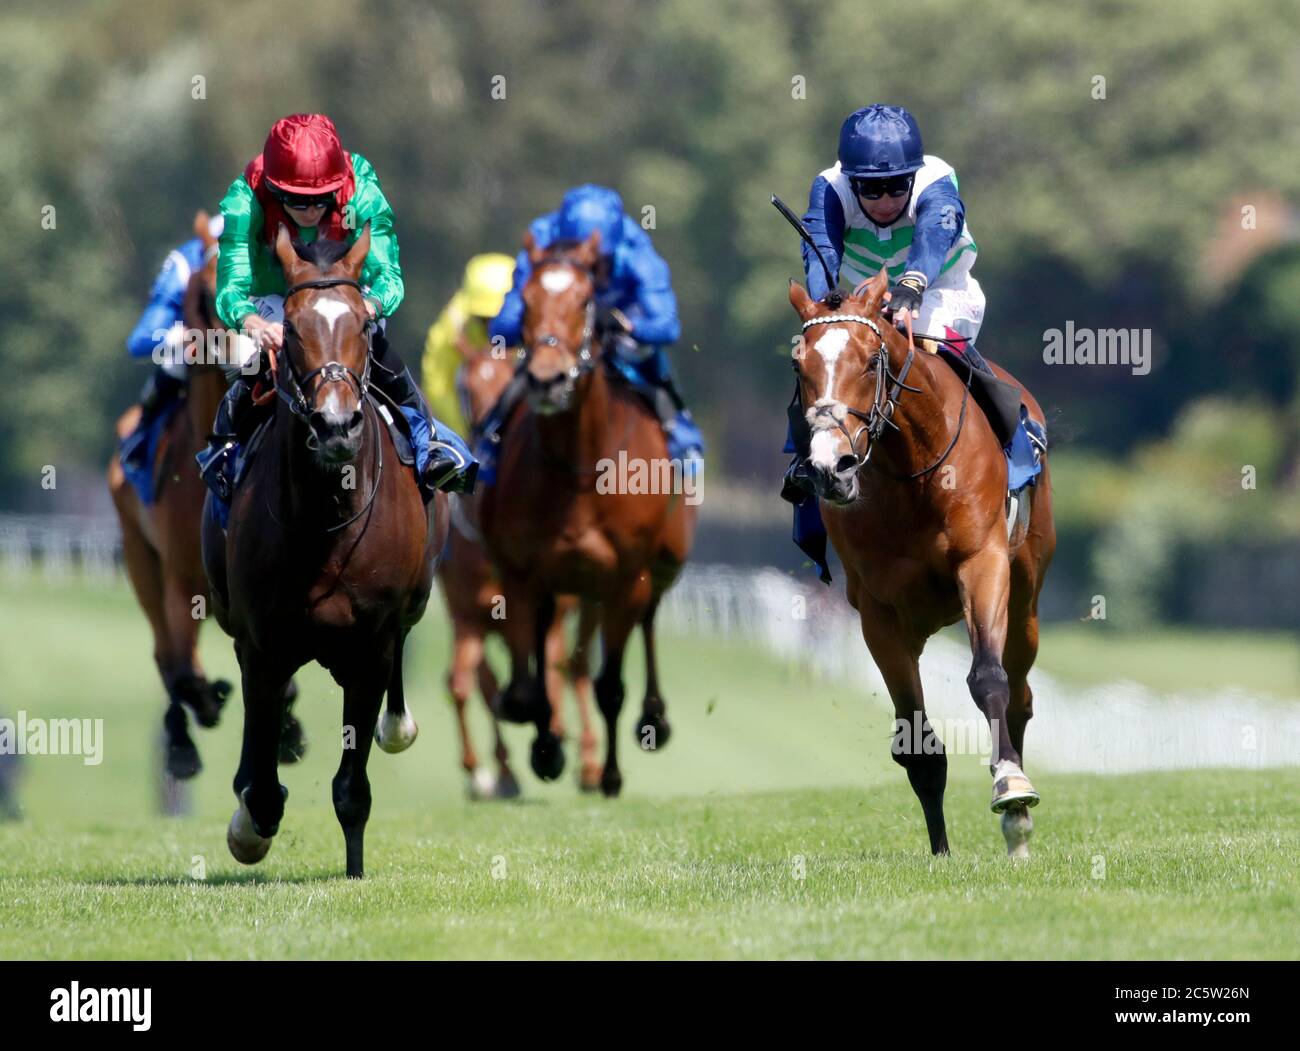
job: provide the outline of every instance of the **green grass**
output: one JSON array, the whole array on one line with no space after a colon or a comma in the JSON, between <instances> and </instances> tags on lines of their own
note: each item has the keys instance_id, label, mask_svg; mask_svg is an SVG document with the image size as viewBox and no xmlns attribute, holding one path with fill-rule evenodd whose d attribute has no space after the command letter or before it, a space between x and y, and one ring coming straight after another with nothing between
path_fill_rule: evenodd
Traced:
<instances>
[{"instance_id":1,"label":"green grass","mask_svg":"<svg viewBox=\"0 0 1300 1051\"><path fill-rule=\"evenodd\" d=\"M446 957L1297 957L1300 771L1202 771L1102 778L1033 771L1042 794L1031 863L1010 865L988 805L988 776L974 757L953 757L947 802L952 858L929 858L918 804L886 751L891 718L881 704L845 687L811 681L795 666L743 645L673 639L664 679L675 737L661 753L643 754L631 742L642 672L634 660L623 724L624 798L611 802L578 794L571 779L543 787L527 773L527 729L510 727L509 738L526 794L519 804L465 803L450 709L441 695L447 627L434 617L419 627L407 681L423 733L410 753L371 759L375 804L367 838L367 880L342 880L343 844L329 801L342 699L319 669L303 674L301 712L313 745L305 763L280 771L291 793L281 833L266 861L252 869L236 865L224 846L240 721L237 699L221 727L197 738L208 768L194 786L191 818L154 818L153 742L161 709L145 626L126 589L0 582L0 708L37 715L105 719L105 761L91 768L76 758L31 758L25 765L25 821L0 827L0 957L331 958ZM229 644L212 626L202 647L211 670L233 673Z\"/></svg>"}]
</instances>

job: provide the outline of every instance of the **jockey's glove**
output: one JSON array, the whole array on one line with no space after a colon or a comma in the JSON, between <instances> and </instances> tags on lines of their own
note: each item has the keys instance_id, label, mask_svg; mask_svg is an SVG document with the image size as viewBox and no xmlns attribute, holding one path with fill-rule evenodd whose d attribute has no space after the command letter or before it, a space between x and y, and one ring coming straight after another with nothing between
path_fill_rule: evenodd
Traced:
<instances>
[{"instance_id":1,"label":"jockey's glove","mask_svg":"<svg viewBox=\"0 0 1300 1051\"><path fill-rule=\"evenodd\" d=\"M890 290L890 299L887 308L895 320L901 321L908 313L919 310L926 286L922 278L908 274L902 277Z\"/></svg>"},{"instance_id":2,"label":"jockey's glove","mask_svg":"<svg viewBox=\"0 0 1300 1051\"><path fill-rule=\"evenodd\" d=\"M596 328L598 333L602 335L630 334L632 326L630 321L622 311L615 307L599 307L596 314Z\"/></svg>"}]
</instances>

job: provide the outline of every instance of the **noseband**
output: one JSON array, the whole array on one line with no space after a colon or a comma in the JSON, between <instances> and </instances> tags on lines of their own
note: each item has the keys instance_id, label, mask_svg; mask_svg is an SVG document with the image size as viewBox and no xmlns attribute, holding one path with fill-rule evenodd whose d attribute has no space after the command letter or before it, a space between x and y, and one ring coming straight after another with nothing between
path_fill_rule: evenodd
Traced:
<instances>
[{"instance_id":1,"label":"noseband","mask_svg":"<svg viewBox=\"0 0 1300 1051\"><path fill-rule=\"evenodd\" d=\"M896 376L890 370L888 349L880 329L872 319L860 314L831 314L805 321L802 326L802 333L815 326L842 323L864 324L871 329L879 341L879 348L868 368L874 365L876 374L875 391L871 408L866 413L845 405L845 412L863 423L852 435L843 420L835 420L836 427L845 435L859 468L868 463L876 443L889 428L900 431L893 418L902 392L922 393L920 388L908 385L905 381L913 364L916 352L914 346L909 346L907 357ZM973 370L967 376L957 428L950 443L931 465L911 474L892 476L899 480L913 480L929 474L940 466L954 448L962 430ZM866 454L859 453L857 443L864 431L867 436ZM937 337L923 337L946 343L951 341Z\"/></svg>"},{"instance_id":2,"label":"noseband","mask_svg":"<svg viewBox=\"0 0 1300 1051\"><path fill-rule=\"evenodd\" d=\"M362 327L368 343L363 372L359 374L339 361L331 360L299 377L291 355L285 353L286 367L283 371L276 370L276 392L296 417L306 420L314 410L307 396L306 387L319 376L321 380L316 389L337 382L347 382L355 387L360 401L363 405L369 388L375 321L367 316ZM344 286L364 291L358 281L348 278L336 277L304 281L290 287L284 295L285 304L293 294L307 290ZM281 374L286 377L283 384L280 379Z\"/></svg>"}]
</instances>

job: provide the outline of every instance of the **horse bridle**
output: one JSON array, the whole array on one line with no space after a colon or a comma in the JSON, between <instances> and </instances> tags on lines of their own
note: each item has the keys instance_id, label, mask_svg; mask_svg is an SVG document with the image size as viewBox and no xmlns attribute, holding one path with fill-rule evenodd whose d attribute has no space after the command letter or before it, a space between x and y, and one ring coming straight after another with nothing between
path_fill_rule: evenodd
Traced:
<instances>
[{"instance_id":1,"label":"horse bridle","mask_svg":"<svg viewBox=\"0 0 1300 1051\"><path fill-rule=\"evenodd\" d=\"M915 346L909 345L907 357L896 376L890 370L888 348L880 329L872 319L860 314L844 314L836 313L806 320L802 326L802 332L819 325L846 323L864 324L871 329L879 341L879 347L868 368L875 366L876 378L875 391L871 408L866 412L845 405L845 413L863 422L856 432L851 433L843 420L832 416L836 426L845 436L859 468L869 463L875 445L889 428L900 430L893 418L903 392L922 393L921 389L905 383L915 359ZM914 480L932 472L940 466L954 448L962 430L973 371L967 376L958 423L951 441L935 461L928 466L911 474L891 476L898 480ZM858 439L866 432L867 445L865 454L858 452ZM953 341L945 337L920 336L950 345ZM828 406L820 411L831 412Z\"/></svg>"},{"instance_id":2,"label":"horse bridle","mask_svg":"<svg viewBox=\"0 0 1300 1051\"><path fill-rule=\"evenodd\" d=\"M586 302L583 336L576 355L576 361L566 374L567 379L574 381L593 368L596 360L592 352L595 332L596 300L594 293ZM549 335L529 346L519 348L520 361L517 371L526 369L529 361L536 350L542 347L560 347L560 339L554 335ZM560 255L546 259L542 265L562 263L581 271L593 280L591 269L579 261L569 256Z\"/></svg>"},{"instance_id":3,"label":"horse bridle","mask_svg":"<svg viewBox=\"0 0 1300 1051\"><path fill-rule=\"evenodd\" d=\"M373 347L373 338L376 322L367 316L362 326L368 342L363 372L359 374L342 363L332 360L300 377L289 353L284 353L286 364L283 370L275 369L275 390L294 416L307 421L313 411L305 389L318 375L322 378L317 388L336 382L346 382L355 386L365 419L377 427L372 418L374 411L367 412ZM374 483L369 496L357 512L344 521L324 529L327 534L340 531L359 519L370 509L379 490L383 469L382 439L375 441ZM288 287L283 297L285 303L296 293L307 290L344 286L354 288L364 294L364 288L355 279L336 277L307 280ZM315 441L315 431L308 429L308 446L312 447ZM287 376L288 390L281 383L280 374Z\"/></svg>"},{"instance_id":4,"label":"horse bridle","mask_svg":"<svg viewBox=\"0 0 1300 1051\"><path fill-rule=\"evenodd\" d=\"M283 371L288 389L280 381L281 370L276 369L275 390L294 415L305 420L314 412L305 388L317 377L322 377L317 388L336 382L347 382L355 386L360 401L364 406L369 389L375 321L368 316L362 327L367 340L367 351L363 371L359 374L339 361L331 360L299 377L291 355L285 353L286 367ZM365 292L359 282L351 278L335 277L303 281L288 288L283 297L285 304L296 293L308 290L344 286Z\"/></svg>"}]
</instances>

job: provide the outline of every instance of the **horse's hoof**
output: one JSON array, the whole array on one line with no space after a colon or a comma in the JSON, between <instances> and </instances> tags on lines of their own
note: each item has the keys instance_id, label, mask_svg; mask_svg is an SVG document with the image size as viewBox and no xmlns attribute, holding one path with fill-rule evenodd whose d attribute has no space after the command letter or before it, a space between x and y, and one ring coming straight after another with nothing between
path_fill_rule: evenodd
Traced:
<instances>
[{"instance_id":1,"label":"horse's hoof","mask_svg":"<svg viewBox=\"0 0 1300 1051\"><path fill-rule=\"evenodd\" d=\"M620 772L606 769L602 774L600 788L606 798L615 798L619 796L623 782Z\"/></svg>"},{"instance_id":2,"label":"horse's hoof","mask_svg":"<svg viewBox=\"0 0 1300 1051\"><path fill-rule=\"evenodd\" d=\"M395 754L404 751L412 745L418 735L419 728L409 710L404 710L401 715L385 710L381 716L375 728L375 741L384 752Z\"/></svg>"},{"instance_id":3,"label":"horse's hoof","mask_svg":"<svg viewBox=\"0 0 1300 1051\"><path fill-rule=\"evenodd\" d=\"M486 768L479 766L467 776L466 790L467 798L471 801L483 801L492 799L496 797L497 782Z\"/></svg>"},{"instance_id":4,"label":"horse's hoof","mask_svg":"<svg viewBox=\"0 0 1300 1051\"><path fill-rule=\"evenodd\" d=\"M272 843L272 837L264 837L258 834L241 792L240 804L232 816L228 830L227 843L232 856L241 864L250 865L260 862L268 853Z\"/></svg>"},{"instance_id":5,"label":"horse's hoof","mask_svg":"<svg viewBox=\"0 0 1300 1051\"><path fill-rule=\"evenodd\" d=\"M531 749L530 760L533 771L542 781L552 781L558 779L564 771L565 757L560 739L550 731L539 734L534 740Z\"/></svg>"},{"instance_id":6,"label":"horse's hoof","mask_svg":"<svg viewBox=\"0 0 1300 1051\"><path fill-rule=\"evenodd\" d=\"M519 798L521 794L521 787L514 774L508 767L504 767L499 772L496 778L494 789L494 798L501 800L509 800Z\"/></svg>"},{"instance_id":7,"label":"horse's hoof","mask_svg":"<svg viewBox=\"0 0 1300 1051\"><path fill-rule=\"evenodd\" d=\"M173 741L168 745L165 765L167 773L176 780L187 780L195 777L202 769L202 763L196 747L187 735L182 741Z\"/></svg>"},{"instance_id":8,"label":"horse's hoof","mask_svg":"<svg viewBox=\"0 0 1300 1051\"><path fill-rule=\"evenodd\" d=\"M588 793L601 790L603 768L600 764L588 763L583 765L579 779L579 787L581 792Z\"/></svg>"},{"instance_id":9,"label":"horse's hoof","mask_svg":"<svg viewBox=\"0 0 1300 1051\"><path fill-rule=\"evenodd\" d=\"M189 706L193 712L197 723L204 728L213 728L218 725L222 711L232 690L231 684L226 679L209 682L196 678L180 689L178 699Z\"/></svg>"},{"instance_id":10,"label":"horse's hoof","mask_svg":"<svg viewBox=\"0 0 1300 1051\"><path fill-rule=\"evenodd\" d=\"M991 810L995 813L1001 813L1014 804L1022 804L1028 807L1036 806L1041 798L1030 781L1018 764L1010 760L1002 760L995 766Z\"/></svg>"},{"instance_id":11,"label":"horse's hoof","mask_svg":"<svg viewBox=\"0 0 1300 1051\"><path fill-rule=\"evenodd\" d=\"M643 715L636 728L635 735L638 746L646 751L656 751L665 746L671 735L671 726L663 715Z\"/></svg>"},{"instance_id":12,"label":"horse's hoof","mask_svg":"<svg viewBox=\"0 0 1300 1051\"><path fill-rule=\"evenodd\" d=\"M294 715L286 715L282 728L279 746L279 761L283 764L289 765L299 762L305 755L307 748L305 733L299 720Z\"/></svg>"},{"instance_id":13,"label":"horse's hoof","mask_svg":"<svg viewBox=\"0 0 1300 1051\"><path fill-rule=\"evenodd\" d=\"M1030 855L1028 843L1033 831L1033 821L1026 804L1021 803L1009 805L1002 813L1001 827L1007 845L1008 857L1026 860Z\"/></svg>"}]
</instances>

